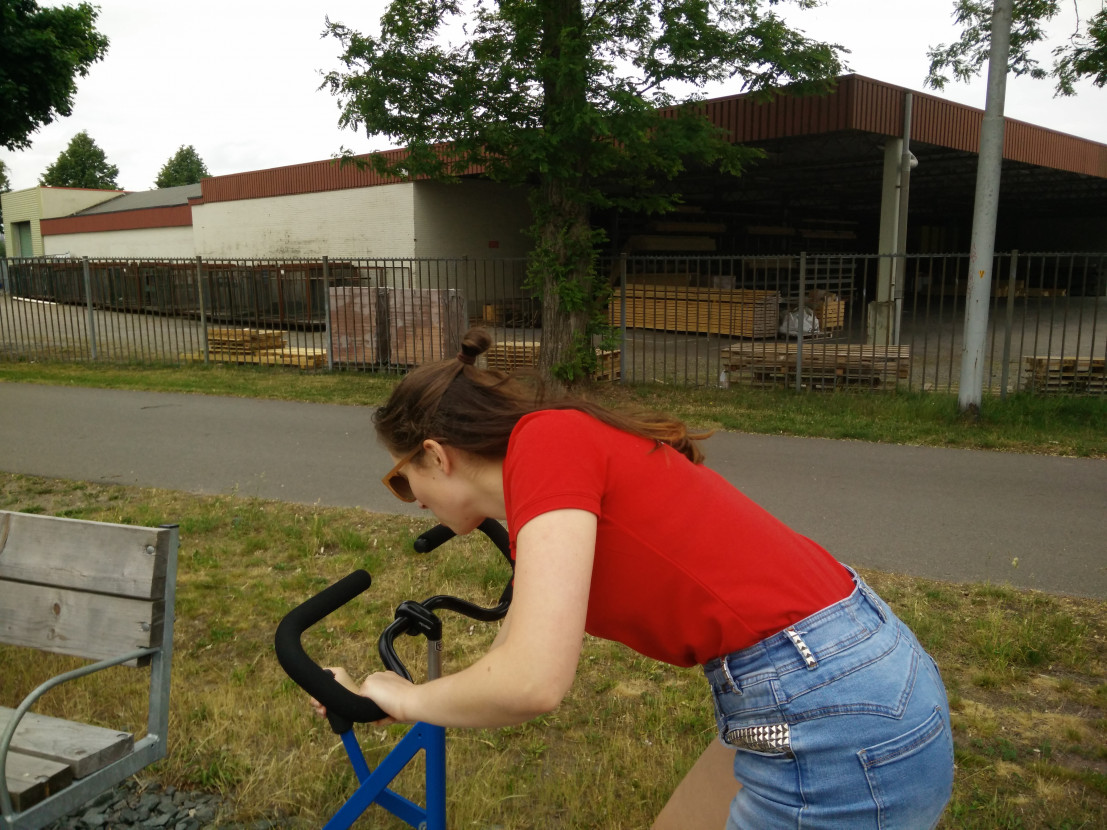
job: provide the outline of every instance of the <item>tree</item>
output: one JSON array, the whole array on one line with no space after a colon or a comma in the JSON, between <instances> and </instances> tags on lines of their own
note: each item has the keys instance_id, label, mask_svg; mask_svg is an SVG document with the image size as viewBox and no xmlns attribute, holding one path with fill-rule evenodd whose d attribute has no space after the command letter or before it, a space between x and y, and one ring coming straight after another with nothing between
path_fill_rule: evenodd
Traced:
<instances>
[{"instance_id":1,"label":"tree","mask_svg":"<svg viewBox=\"0 0 1107 830\"><path fill-rule=\"evenodd\" d=\"M118 175L118 167L108 163L105 153L86 132L82 131L73 138L67 147L47 169L39 181L39 185L55 187L71 187L97 189L120 189L116 179Z\"/></svg>"},{"instance_id":2,"label":"tree","mask_svg":"<svg viewBox=\"0 0 1107 830\"><path fill-rule=\"evenodd\" d=\"M2 159L0 161L0 194L9 191L11 188L6 166ZM0 204L0 232L3 232L3 227L2 204Z\"/></svg>"},{"instance_id":3,"label":"tree","mask_svg":"<svg viewBox=\"0 0 1107 830\"><path fill-rule=\"evenodd\" d=\"M87 3L55 8L40 8L34 0L4 0L0 5L0 105L0 145L12 151L31 147L29 136L42 126L52 123L56 118L71 115L77 77L85 77L91 65L105 56L110 41L94 28L99 9Z\"/></svg>"},{"instance_id":4,"label":"tree","mask_svg":"<svg viewBox=\"0 0 1107 830\"><path fill-rule=\"evenodd\" d=\"M1078 78L1088 78L1096 86L1101 88L1107 85L1107 7L1104 7L1088 21L1085 34L1075 33L1068 44L1054 50L1055 61L1053 73L1058 81L1058 89L1061 94L1070 95L1075 93L1074 84Z\"/></svg>"},{"instance_id":5,"label":"tree","mask_svg":"<svg viewBox=\"0 0 1107 830\"><path fill-rule=\"evenodd\" d=\"M602 235L590 226L592 209L613 206L659 213L678 205L680 196L664 186L690 165L710 165L735 176L758 152L737 146L695 106L696 93L677 95L677 84L698 90L708 83L738 78L744 89L762 92L790 83L798 93L826 90L840 70L839 47L808 40L771 12L778 0L475 0L469 11L457 0L394 0L382 17L380 36L366 36L328 19L326 30L343 44L345 70L328 73L323 85L340 98L341 125L385 136L407 148L401 158L374 155L366 163L393 177L451 180L475 166L492 180L527 187L534 219L527 285L543 300L543 332L540 368L547 377L569 383L585 378L595 361L591 337L603 328L602 309L610 288L596 276L595 262ZM453 32L462 32L459 45L445 40ZM807 8L818 0L789 0Z\"/></svg>"},{"instance_id":6,"label":"tree","mask_svg":"<svg viewBox=\"0 0 1107 830\"><path fill-rule=\"evenodd\" d=\"M1073 95L1075 80L1087 76L1099 88L1107 84L1107 7L1089 19L1085 33L1080 31L1080 20L1068 43L1053 50L1054 64L1047 72L1032 55L1032 48L1046 38L1043 26L1060 12L1060 0L955 0L954 19L963 28L958 42L929 49L931 64L926 83L941 90L949 80L945 73L949 69L958 80L970 80L988 62L988 98L981 130L965 318L958 402L962 415L973 420L978 419L983 401L983 358L994 251L995 228L1002 161L1004 92L1007 74L1056 79L1056 95Z\"/></svg>"},{"instance_id":7,"label":"tree","mask_svg":"<svg viewBox=\"0 0 1107 830\"><path fill-rule=\"evenodd\" d=\"M1079 6L1074 2L1078 17L1076 27L1066 43L1053 49L1053 64L1047 71L1033 55L1033 47L1047 38L1045 25L1061 12L1061 0L1014 0L1012 7L1012 24L1008 71L1017 76L1026 75L1039 79L1053 77L1058 95L1075 94L1074 82L1085 77L1098 87L1107 86L1107 7L1083 21L1079 20ZM944 89L951 73L956 80L967 81L978 74L988 59L993 0L955 0L954 20L961 29L959 41L931 48L928 53L931 63L926 83L937 89Z\"/></svg>"},{"instance_id":8,"label":"tree","mask_svg":"<svg viewBox=\"0 0 1107 830\"><path fill-rule=\"evenodd\" d=\"M198 183L204 178L211 176L205 164L192 145L182 146L166 163L161 169L155 182L155 188L165 188Z\"/></svg>"}]
</instances>

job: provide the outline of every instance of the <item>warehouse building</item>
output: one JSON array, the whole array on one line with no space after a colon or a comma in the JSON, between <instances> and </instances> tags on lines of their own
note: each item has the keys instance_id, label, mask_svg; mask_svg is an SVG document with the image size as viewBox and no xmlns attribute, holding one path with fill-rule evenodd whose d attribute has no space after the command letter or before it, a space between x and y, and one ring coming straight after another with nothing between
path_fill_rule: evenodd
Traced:
<instances>
[{"instance_id":1,"label":"warehouse building","mask_svg":"<svg viewBox=\"0 0 1107 830\"><path fill-rule=\"evenodd\" d=\"M691 169L671 186L685 201L681 213L661 218L608 212L594 217L610 238L610 253L669 255L693 254L790 255L797 253L961 253L969 247L981 110L856 75L846 75L826 97L780 97L765 103L743 94L703 102L704 111L737 142L759 147L765 155L739 179ZM524 232L529 222L525 193L492 183L475 170L456 185L385 178L369 170L330 160L213 177L191 187L136 193L35 188L3 195L9 255L216 259L353 257L498 259L524 256L530 244ZM1107 146L1035 125L1007 119L996 249L1099 251L1107 249ZM900 222L900 205L907 203L910 222Z\"/></svg>"}]
</instances>

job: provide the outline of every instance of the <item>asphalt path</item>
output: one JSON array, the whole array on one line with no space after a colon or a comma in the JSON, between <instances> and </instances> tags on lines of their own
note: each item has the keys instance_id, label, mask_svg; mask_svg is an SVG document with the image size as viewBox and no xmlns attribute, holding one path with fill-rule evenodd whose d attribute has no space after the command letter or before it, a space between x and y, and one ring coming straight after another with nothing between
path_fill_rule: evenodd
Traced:
<instances>
[{"instance_id":1,"label":"asphalt path","mask_svg":"<svg viewBox=\"0 0 1107 830\"><path fill-rule=\"evenodd\" d=\"M706 443L707 463L759 503L851 565L955 581L983 581L1107 599L1107 461L992 452L728 433L718 433ZM0 383L0 470L58 478L160 488L207 494L232 494L297 503L355 507L381 512L419 514L419 508L396 501L378 482L391 461L372 436L371 408L191 395Z\"/></svg>"}]
</instances>

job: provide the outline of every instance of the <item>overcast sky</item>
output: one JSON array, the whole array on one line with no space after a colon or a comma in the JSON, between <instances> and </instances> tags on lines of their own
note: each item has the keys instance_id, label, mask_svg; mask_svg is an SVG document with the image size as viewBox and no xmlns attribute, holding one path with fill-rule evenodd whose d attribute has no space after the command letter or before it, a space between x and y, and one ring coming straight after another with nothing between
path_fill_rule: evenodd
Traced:
<instances>
[{"instance_id":1,"label":"overcast sky","mask_svg":"<svg viewBox=\"0 0 1107 830\"><path fill-rule=\"evenodd\" d=\"M77 132L85 129L119 169L118 181L125 190L150 190L161 167L183 145L193 145L214 176L332 158L343 146L359 152L386 148L385 142L339 129L337 100L319 88L322 72L336 68L340 45L334 38L321 38L327 16L363 32L376 32L384 0L187 0L93 0L101 9L97 28L111 40L107 56L80 81L73 114L33 134L31 149L15 153L0 149L13 189L31 188ZM789 13L791 21L811 37L838 43L852 51L846 58L851 71L924 93L928 47L956 39L951 0L829 0L821 10ZM1006 115L1107 144L1107 91L1084 82L1073 99L1054 98L1051 82L1009 78L1006 103ZM1075 26L1074 4L1085 18L1101 9L1103 0L1067 0L1065 16L1050 23L1049 30L1061 41ZM985 102L984 78L969 84L949 84L944 97L983 109ZM712 95L734 94L741 90L735 85L710 89ZM61 0L39 0L40 5L51 5ZM1048 64L1048 47L1039 57Z\"/></svg>"}]
</instances>

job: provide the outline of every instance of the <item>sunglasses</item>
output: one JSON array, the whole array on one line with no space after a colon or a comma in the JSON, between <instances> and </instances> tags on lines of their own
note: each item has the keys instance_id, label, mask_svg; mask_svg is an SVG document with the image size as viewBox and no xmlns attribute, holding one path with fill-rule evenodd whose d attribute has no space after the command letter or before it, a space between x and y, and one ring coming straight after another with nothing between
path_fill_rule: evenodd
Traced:
<instances>
[{"instance_id":1,"label":"sunglasses","mask_svg":"<svg viewBox=\"0 0 1107 830\"><path fill-rule=\"evenodd\" d=\"M416 498L406 477L400 473L401 469L411 461L424 448L420 444L398 461L394 467L382 478L382 483L393 495L402 501L409 503L415 502Z\"/></svg>"}]
</instances>

